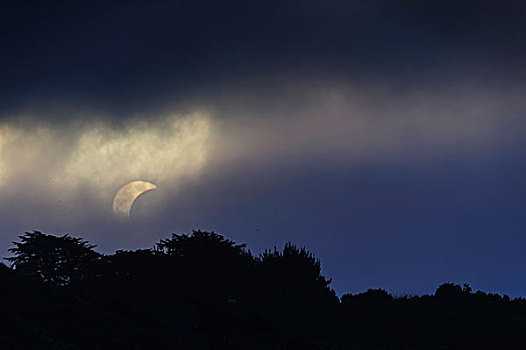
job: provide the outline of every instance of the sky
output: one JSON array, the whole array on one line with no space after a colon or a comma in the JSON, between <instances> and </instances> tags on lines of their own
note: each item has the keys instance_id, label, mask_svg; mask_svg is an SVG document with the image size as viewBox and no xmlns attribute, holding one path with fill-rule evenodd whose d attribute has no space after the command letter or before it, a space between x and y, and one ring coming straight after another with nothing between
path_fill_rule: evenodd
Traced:
<instances>
[{"instance_id":1,"label":"sky","mask_svg":"<svg viewBox=\"0 0 526 350\"><path fill-rule=\"evenodd\" d=\"M291 241L310 250L321 260L323 271L339 295L381 287L396 295L432 293L441 282L469 283L475 289L526 297L526 255L522 253L526 244L526 79L525 4L518 1L291 1L42 1L8 0L0 13L0 256L5 256L17 236L33 229L54 234L69 233L91 241L102 252L150 247L172 233L189 233L194 229L212 230L257 252ZM118 220L112 212L112 200L121 186L140 179L158 186L135 200L129 220Z\"/></svg>"}]
</instances>

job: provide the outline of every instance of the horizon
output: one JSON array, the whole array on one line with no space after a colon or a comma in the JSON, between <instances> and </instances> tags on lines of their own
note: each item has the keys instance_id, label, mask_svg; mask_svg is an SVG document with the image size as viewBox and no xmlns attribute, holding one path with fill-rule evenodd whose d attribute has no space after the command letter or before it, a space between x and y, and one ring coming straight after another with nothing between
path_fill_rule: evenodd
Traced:
<instances>
[{"instance_id":1,"label":"horizon","mask_svg":"<svg viewBox=\"0 0 526 350\"><path fill-rule=\"evenodd\" d=\"M467 286L473 288L468 280L463 282L455 281L441 281L431 292L415 293L408 291L392 290L379 286L369 287L363 290L353 291L338 291L334 289L332 285L335 281L330 276L326 275L323 269L323 262L314 252L307 249L308 252L313 254L316 259L321 263L321 274L332 281L327 287L335 291L337 297L340 299L345 295L355 295L367 292L373 290L384 290L394 298L412 297L416 296L420 297L434 294L438 287L447 284L451 284L459 286ZM131 252L145 250L153 250L157 244L161 242L162 239L166 239L175 234L182 235L191 236L191 232L183 233L172 233L149 246L137 247L130 249L116 249L112 252L108 251L99 251L96 242L86 240L82 237L70 233L60 234L55 234L32 229L32 233L39 232L48 235L59 237L66 235L73 238L80 238L88 244L93 245L93 250L105 257L110 257L120 252ZM285 242L282 247L274 246L265 248L259 252L255 252L244 242L231 241L235 244L242 244L246 246L243 249L247 252L251 252L256 257L261 257L264 252L276 250L282 251L284 246L290 243L297 248L306 248L297 245L293 242ZM521 295L514 296L490 290L474 289L475 292L479 291L490 294L496 294L503 297L507 296L513 299L524 299L525 297ZM14 267L3 261L16 255L10 253L10 255L3 257L1 263L12 269ZM209 232L218 234L228 240L230 238L214 231L203 231L200 229L193 229L192 233L197 231L202 232ZM17 236L17 238L21 238L24 234ZM30 233L25 231L25 234Z\"/></svg>"}]
</instances>

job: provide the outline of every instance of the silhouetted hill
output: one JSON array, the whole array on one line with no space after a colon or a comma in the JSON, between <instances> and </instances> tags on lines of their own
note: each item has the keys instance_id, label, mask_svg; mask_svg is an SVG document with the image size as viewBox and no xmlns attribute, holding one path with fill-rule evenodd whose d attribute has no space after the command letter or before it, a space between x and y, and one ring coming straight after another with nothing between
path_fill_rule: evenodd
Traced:
<instances>
[{"instance_id":1,"label":"silhouetted hill","mask_svg":"<svg viewBox=\"0 0 526 350\"><path fill-rule=\"evenodd\" d=\"M12 249L12 269L0 263L0 349L332 349L456 349L509 348L526 334L526 300L472 291L468 285L443 284L431 295L395 298L382 289L343 295L340 301L329 286L331 281L322 275L320 261L309 252L288 242L282 250L272 249L256 257L243 246L212 232L195 231L190 235L176 235L161 241L153 248L130 251L118 251L110 256L97 253L92 245L75 237L47 235L36 231L22 236Z\"/></svg>"},{"instance_id":2,"label":"silhouetted hill","mask_svg":"<svg viewBox=\"0 0 526 350\"><path fill-rule=\"evenodd\" d=\"M69 289L59 288L22 278L11 271L6 271L6 266L0 266L0 308L1 312L0 323L0 349L78 349L115 348L140 349L147 348L147 344L152 344L153 326L136 315L124 312L117 307L109 305L96 304Z\"/></svg>"}]
</instances>

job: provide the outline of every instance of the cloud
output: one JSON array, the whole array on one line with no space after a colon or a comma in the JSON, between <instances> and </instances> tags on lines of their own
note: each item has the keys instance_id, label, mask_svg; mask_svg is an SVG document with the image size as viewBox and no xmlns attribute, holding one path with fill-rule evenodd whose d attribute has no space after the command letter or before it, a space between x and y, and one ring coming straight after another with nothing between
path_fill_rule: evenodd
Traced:
<instances>
[{"instance_id":1,"label":"cloud","mask_svg":"<svg viewBox=\"0 0 526 350\"><path fill-rule=\"evenodd\" d=\"M209 152L209 143L213 128L209 116L202 111L186 115L171 115L144 120L133 119L120 126L112 126L110 121L99 120L87 121L74 121L67 125L53 126L44 122L35 127L31 122L4 123L0 128L0 151L1 191L3 195L3 203L25 202L26 212L37 211L63 216L64 212L45 204L49 200L59 200L79 215L88 211L111 202L112 197L121 186L133 180L144 179L169 188L186 177L194 175L203 168Z\"/></svg>"},{"instance_id":2,"label":"cloud","mask_svg":"<svg viewBox=\"0 0 526 350\"><path fill-rule=\"evenodd\" d=\"M75 141L71 151L64 163L63 169L59 170L59 182L64 185L74 187L84 184L98 188L102 191L106 191L110 189L136 179L146 179L160 183L171 181L197 173L204 165L209 151L208 144L211 136L212 128L209 117L202 113L196 113L188 116L171 116L152 122L134 120L127 127L120 129L113 128L103 122L99 122L86 128Z\"/></svg>"},{"instance_id":3,"label":"cloud","mask_svg":"<svg viewBox=\"0 0 526 350\"><path fill-rule=\"evenodd\" d=\"M471 85L457 86L437 90L425 89L398 90L389 86L323 85L277 92L272 102L266 100L245 102L252 107L252 113L247 113L247 107L229 111L233 115L222 124L223 135L217 139L225 155L237 159L237 163L265 161L270 164L279 160L290 162L326 160L338 164L362 160L401 162L409 158L419 158L448 154L463 155L476 154L500 145L512 139L519 140L526 135L522 132L526 122L522 116L524 89L511 87L489 88Z\"/></svg>"},{"instance_id":4,"label":"cloud","mask_svg":"<svg viewBox=\"0 0 526 350\"><path fill-rule=\"evenodd\" d=\"M156 211L175 198L179 189L186 184L198 185L202 174L207 173L206 181L215 181L214 175L260 170L265 171L276 167L293 169L296 165L339 167L363 161L402 164L406 161L444 155L465 156L480 154L514 139L524 138L525 122L521 117L523 89L510 87L488 88L466 85L456 85L445 89L397 90L390 86L369 86L329 82L307 85L295 82L271 92L261 89L225 92L226 96L209 98L209 103L195 101L195 112L182 113L168 105L164 107L165 113L136 115L127 119L98 116L87 118L88 112L61 123L44 118L11 115L0 127L0 188L3 206L11 219L30 213L34 220L65 221L104 219L112 221L111 198L122 185L135 180L145 180L158 184Z\"/></svg>"},{"instance_id":5,"label":"cloud","mask_svg":"<svg viewBox=\"0 0 526 350\"><path fill-rule=\"evenodd\" d=\"M15 1L2 10L0 25L2 56L2 80L0 84L0 112L13 112L24 106L38 111L42 104L53 103L90 107L94 105L116 112L124 110L131 113L148 105L152 106L166 98L183 100L203 94L203 90L220 90L229 84L240 85L246 77L259 79L271 76L280 81L287 75L321 76L329 74L354 79L399 82L404 84L446 82L461 76L478 79L483 84L489 79L524 80L523 64L526 52L523 38L526 32L523 16L526 4L515 1L407 1L404 5L383 1L304 1L272 1L255 4L235 0L222 2L205 1L198 6L182 2L150 1L130 1L125 8L118 2L77 2L64 6L53 5L53 1L37 6L29 6Z\"/></svg>"}]
</instances>

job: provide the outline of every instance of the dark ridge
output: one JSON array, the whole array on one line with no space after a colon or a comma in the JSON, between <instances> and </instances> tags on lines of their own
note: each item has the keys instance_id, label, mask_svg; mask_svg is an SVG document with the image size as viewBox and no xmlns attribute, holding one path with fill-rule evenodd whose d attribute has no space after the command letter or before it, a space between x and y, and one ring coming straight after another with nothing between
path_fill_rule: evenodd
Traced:
<instances>
[{"instance_id":1,"label":"dark ridge","mask_svg":"<svg viewBox=\"0 0 526 350\"><path fill-rule=\"evenodd\" d=\"M330 286L331 280L321 274L321 263L311 252L287 242L282 250L274 248L256 256L244 246L213 232L194 231L189 235L174 234L149 249L116 252L110 255L99 254L87 241L67 235L55 236L35 231L21 236L11 249L10 268L0 263L0 349L411 349L508 348L521 342L526 331L526 299L472 291L469 285L441 284L433 295L394 297L380 288L357 294L345 294L339 300Z\"/></svg>"}]
</instances>

